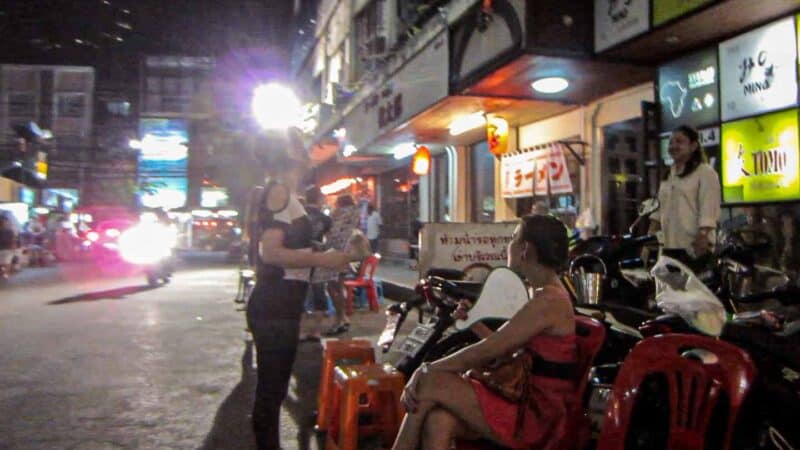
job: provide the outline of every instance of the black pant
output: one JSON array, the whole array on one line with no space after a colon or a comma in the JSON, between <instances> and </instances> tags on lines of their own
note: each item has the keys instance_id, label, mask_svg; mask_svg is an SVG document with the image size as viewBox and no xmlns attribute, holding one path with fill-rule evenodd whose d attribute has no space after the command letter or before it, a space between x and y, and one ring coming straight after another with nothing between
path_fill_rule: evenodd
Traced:
<instances>
[{"instance_id":1,"label":"black pant","mask_svg":"<svg viewBox=\"0 0 800 450\"><path fill-rule=\"evenodd\" d=\"M248 303L247 317L249 326L254 338L257 362L257 384L252 419L258 450L280 450L280 407L287 393L298 345L300 318L307 289L307 282L280 281L266 283L258 280Z\"/></svg>"}]
</instances>

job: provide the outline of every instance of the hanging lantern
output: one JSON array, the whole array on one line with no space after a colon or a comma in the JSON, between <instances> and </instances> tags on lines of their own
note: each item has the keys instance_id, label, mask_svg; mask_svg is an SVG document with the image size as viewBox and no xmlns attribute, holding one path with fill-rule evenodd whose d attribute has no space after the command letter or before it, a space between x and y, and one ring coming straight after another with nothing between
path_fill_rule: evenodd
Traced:
<instances>
[{"instance_id":1,"label":"hanging lantern","mask_svg":"<svg viewBox=\"0 0 800 450\"><path fill-rule=\"evenodd\" d=\"M489 150L492 154L498 157L504 155L508 150L508 137L509 129L508 122L503 118L495 116L487 116L487 138Z\"/></svg>"},{"instance_id":2,"label":"hanging lantern","mask_svg":"<svg viewBox=\"0 0 800 450\"><path fill-rule=\"evenodd\" d=\"M412 161L412 170L416 175L421 176L427 175L430 169L431 163L431 157L430 150L425 146L419 146L417 149Z\"/></svg>"}]
</instances>

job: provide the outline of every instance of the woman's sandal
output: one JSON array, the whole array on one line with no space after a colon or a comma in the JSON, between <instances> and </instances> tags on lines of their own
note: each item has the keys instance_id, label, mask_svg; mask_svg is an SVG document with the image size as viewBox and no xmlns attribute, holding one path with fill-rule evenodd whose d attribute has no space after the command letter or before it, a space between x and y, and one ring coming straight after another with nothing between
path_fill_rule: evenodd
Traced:
<instances>
[{"instance_id":1,"label":"woman's sandal","mask_svg":"<svg viewBox=\"0 0 800 450\"><path fill-rule=\"evenodd\" d=\"M350 323L342 323L331 328L327 331L325 333L326 336L334 336L345 333L345 332L349 331L350 327Z\"/></svg>"}]
</instances>

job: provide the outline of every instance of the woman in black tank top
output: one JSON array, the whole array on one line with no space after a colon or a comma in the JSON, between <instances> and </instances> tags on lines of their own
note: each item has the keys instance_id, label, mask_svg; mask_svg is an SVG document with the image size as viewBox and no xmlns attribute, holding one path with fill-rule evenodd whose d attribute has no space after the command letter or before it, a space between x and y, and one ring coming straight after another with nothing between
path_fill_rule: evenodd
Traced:
<instances>
[{"instance_id":1,"label":"woman in black tank top","mask_svg":"<svg viewBox=\"0 0 800 450\"><path fill-rule=\"evenodd\" d=\"M251 227L250 234L256 268L256 284L248 301L247 314L248 325L253 335L257 360L257 384L253 415L253 425L259 449L280 450L279 429L279 416L281 404L286 395L299 339L299 329L304 300L308 289L310 269L316 267L339 269L345 268L349 260L344 252L311 253L312 228L308 217L298 198L297 190L311 164L307 154L293 132L274 132L259 136L256 143L256 153L267 174L267 183L254 198L256 203L248 207L248 223Z\"/></svg>"}]
</instances>

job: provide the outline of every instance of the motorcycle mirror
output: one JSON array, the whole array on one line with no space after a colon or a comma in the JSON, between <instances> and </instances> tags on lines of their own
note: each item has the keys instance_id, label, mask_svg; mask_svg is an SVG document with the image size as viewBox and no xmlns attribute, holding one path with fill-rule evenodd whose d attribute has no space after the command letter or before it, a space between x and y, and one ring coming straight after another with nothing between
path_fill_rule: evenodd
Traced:
<instances>
[{"instance_id":1,"label":"motorcycle mirror","mask_svg":"<svg viewBox=\"0 0 800 450\"><path fill-rule=\"evenodd\" d=\"M660 203L658 199L654 198L650 198L643 200L640 204L638 208L638 215L641 217L649 216L660 208Z\"/></svg>"}]
</instances>

